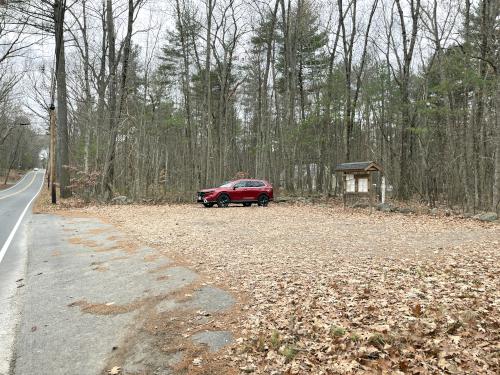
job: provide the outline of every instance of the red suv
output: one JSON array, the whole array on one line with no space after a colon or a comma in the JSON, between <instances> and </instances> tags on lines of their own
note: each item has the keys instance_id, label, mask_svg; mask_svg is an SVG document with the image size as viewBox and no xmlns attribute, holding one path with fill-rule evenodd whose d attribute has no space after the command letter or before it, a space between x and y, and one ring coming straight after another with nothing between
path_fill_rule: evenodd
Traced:
<instances>
[{"instance_id":1,"label":"red suv","mask_svg":"<svg viewBox=\"0 0 500 375\"><path fill-rule=\"evenodd\" d=\"M227 182L216 188L200 190L197 194L197 202L202 204L206 207L212 207L215 203L220 207L227 207L231 203L241 203L247 207L252 205L252 203L256 203L260 206L267 206L269 202L273 200L273 187L267 181L252 179L241 179L236 181Z\"/></svg>"}]
</instances>

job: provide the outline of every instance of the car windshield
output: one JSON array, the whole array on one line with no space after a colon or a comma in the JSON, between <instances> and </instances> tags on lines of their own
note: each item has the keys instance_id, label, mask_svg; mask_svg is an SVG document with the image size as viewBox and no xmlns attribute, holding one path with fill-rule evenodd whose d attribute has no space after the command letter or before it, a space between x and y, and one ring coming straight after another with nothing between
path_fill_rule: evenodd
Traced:
<instances>
[{"instance_id":1,"label":"car windshield","mask_svg":"<svg viewBox=\"0 0 500 375\"><path fill-rule=\"evenodd\" d=\"M223 184L218 187L226 188L230 187L232 183L233 182L224 182Z\"/></svg>"}]
</instances>

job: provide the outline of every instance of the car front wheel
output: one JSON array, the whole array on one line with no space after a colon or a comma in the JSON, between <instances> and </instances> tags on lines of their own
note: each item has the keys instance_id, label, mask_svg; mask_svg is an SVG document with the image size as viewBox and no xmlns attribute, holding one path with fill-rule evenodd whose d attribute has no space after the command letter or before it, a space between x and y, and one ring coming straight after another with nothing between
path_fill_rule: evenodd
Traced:
<instances>
[{"instance_id":1,"label":"car front wheel","mask_svg":"<svg viewBox=\"0 0 500 375\"><path fill-rule=\"evenodd\" d=\"M217 202L218 207L223 208L228 207L230 200L229 196L226 194L222 194L218 197Z\"/></svg>"},{"instance_id":2,"label":"car front wheel","mask_svg":"<svg viewBox=\"0 0 500 375\"><path fill-rule=\"evenodd\" d=\"M266 207L268 205L269 201L269 197L267 195L263 194L259 196L258 201L258 205L264 207Z\"/></svg>"}]
</instances>

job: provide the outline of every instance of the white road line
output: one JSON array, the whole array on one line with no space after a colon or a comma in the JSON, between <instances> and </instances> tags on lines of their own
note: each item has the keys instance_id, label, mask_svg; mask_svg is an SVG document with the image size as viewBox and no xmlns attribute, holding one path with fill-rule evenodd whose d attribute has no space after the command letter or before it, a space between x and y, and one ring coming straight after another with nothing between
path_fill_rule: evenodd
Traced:
<instances>
[{"instance_id":1,"label":"white road line","mask_svg":"<svg viewBox=\"0 0 500 375\"><path fill-rule=\"evenodd\" d=\"M13 239L28 209L37 196L38 196L44 185L44 178L42 178L42 181L40 187L38 191L29 202L24 209L14 227L8 237L6 241L2 247L0 251L0 263L1 263L9 246Z\"/></svg>"},{"instance_id":2,"label":"white road line","mask_svg":"<svg viewBox=\"0 0 500 375\"><path fill-rule=\"evenodd\" d=\"M25 191L29 188L30 188L33 183L35 182L37 175L38 174L34 174L31 176L33 176L31 180L28 184L13 192L9 194L4 195L0 195L0 200L6 199L13 196L21 193Z\"/></svg>"},{"instance_id":3,"label":"white road line","mask_svg":"<svg viewBox=\"0 0 500 375\"><path fill-rule=\"evenodd\" d=\"M20 184L31 172L31 171L27 173L26 173L21 180L20 180L15 184L9 188L1 190L0 189L0 193L2 193L6 191L10 190L18 186L18 184Z\"/></svg>"}]
</instances>

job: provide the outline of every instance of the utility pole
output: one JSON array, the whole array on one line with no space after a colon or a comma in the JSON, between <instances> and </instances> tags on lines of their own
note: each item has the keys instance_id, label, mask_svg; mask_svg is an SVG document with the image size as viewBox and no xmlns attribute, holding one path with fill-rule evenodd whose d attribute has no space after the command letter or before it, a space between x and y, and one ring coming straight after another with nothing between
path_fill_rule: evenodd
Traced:
<instances>
[{"instance_id":1,"label":"utility pole","mask_svg":"<svg viewBox=\"0 0 500 375\"><path fill-rule=\"evenodd\" d=\"M52 103L49 110L50 120L50 138L49 155L50 159L49 166L50 170L49 177L49 184L51 192L51 196L52 204L57 204L56 189L56 120L55 107L53 103Z\"/></svg>"}]
</instances>

